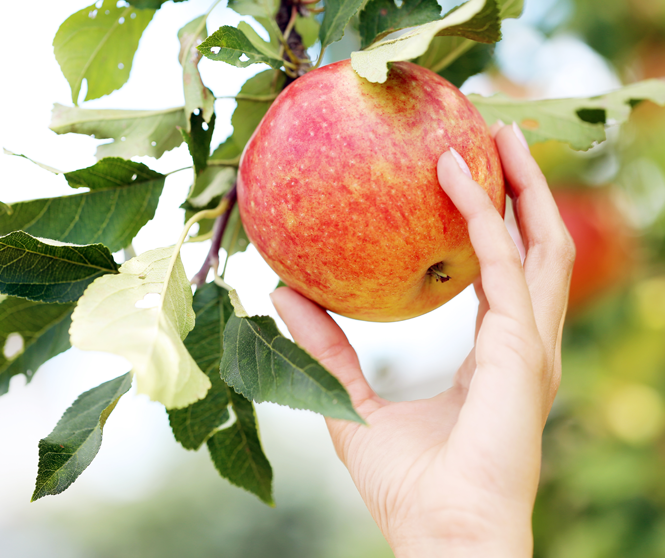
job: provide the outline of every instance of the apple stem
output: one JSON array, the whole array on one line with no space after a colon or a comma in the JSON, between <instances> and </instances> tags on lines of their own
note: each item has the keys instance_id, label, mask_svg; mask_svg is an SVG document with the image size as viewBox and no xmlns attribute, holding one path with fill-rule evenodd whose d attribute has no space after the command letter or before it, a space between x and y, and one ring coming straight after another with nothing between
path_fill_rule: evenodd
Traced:
<instances>
[{"instance_id":1,"label":"apple stem","mask_svg":"<svg viewBox=\"0 0 665 558\"><path fill-rule=\"evenodd\" d=\"M444 283L448 281L452 278L443 272L440 268L443 266L443 262L439 262L428 269L427 274L434 277L436 281Z\"/></svg>"},{"instance_id":2,"label":"apple stem","mask_svg":"<svg viewBox=\"0 0 665 558\"><path fill-rule=\"evenodd\" d=\"M223 237L227 227L231 213L237 200L237 188L235 183L230 191L226 193L224 197L228 200L227 210L216 218L213 228L212 242L209 251L199 272L192 278L191 283L199 287L205 283L209 271L212 267L216 274L219 264L219 254Z\"/></svg>"}]
</instances>

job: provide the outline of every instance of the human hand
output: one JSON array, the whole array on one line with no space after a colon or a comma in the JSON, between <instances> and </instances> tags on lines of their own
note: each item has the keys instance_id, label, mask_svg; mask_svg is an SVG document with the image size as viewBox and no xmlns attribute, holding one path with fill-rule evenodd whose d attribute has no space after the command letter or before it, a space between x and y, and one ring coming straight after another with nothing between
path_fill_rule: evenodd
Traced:
<instances>
[{"instance_id":1,"label":"human hand","mask_svg":"<svg viewBox=\"0 0 665 558\"><path fill-rule=\"evenodd\" d=\"M516 127L504 126L494 132L526 250L524 265L502 219L483 189L464 173L450 151L443 154L438 163L439 182L467 221L470 237L480 263L481 278L475 285L479 305L474 348L455 375L453 387L431 399L394 403L378 397L364 379L356 354L339 327L323 309L289 288L279 288L272 295L274 305L296 341L336 375L349 392L354 406L370 427L328 418L327 423L337 453L347 468L369 510L398 558L457 557L518 558L532 555L531 517L539 478L542 431L558 387L561 371L561 335L575 250L545 180Z\"/></svg>"}]
</instances>

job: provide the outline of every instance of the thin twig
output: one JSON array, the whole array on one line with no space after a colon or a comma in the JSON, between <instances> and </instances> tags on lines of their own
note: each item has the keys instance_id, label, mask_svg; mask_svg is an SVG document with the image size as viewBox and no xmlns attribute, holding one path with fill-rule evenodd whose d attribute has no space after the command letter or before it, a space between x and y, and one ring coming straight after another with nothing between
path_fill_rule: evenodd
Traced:
<instances>
[{"instance_id":1,"label":"thin twig","mask_svg":"<svg viewBox=\"0 0 665 558\"><path fill-rule=\"evenodd\" d=\"M211 246L202 266L198 273L192 278L191 283L199 287L205 283L209 270L212 268L217 276L217 269L219 265L219 251L221 247L222 240L227 227L231 212L237 200L237 190L235 184L232 189L223 197L223 201L226 201L225 211L218 215L214 225Z\"/></svg>"}]
</instances>

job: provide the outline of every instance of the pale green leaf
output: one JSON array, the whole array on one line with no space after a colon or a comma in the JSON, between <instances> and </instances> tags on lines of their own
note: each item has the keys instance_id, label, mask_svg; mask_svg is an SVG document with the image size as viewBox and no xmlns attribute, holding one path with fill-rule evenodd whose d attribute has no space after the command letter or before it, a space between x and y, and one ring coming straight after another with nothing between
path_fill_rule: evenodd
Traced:
<instances>
[{"instance_id":1,"label":"pale green leaf","mask_svg":"<svg viewBox=\"0 0 665 558\"><path fill-rule=\"evenodd\" d=\"M222 61L234 66L243 68L255 63L264 63L276 69L283 65L283 60L278 56L269 55L256 48L245 34L237 28L229 26L222 26L197 47L202 54L211 60Z\"/></svg>"},{"instance_id":2,"label":"pale green leaf","mask_svg":"<svg viewBox=\"0 0 665 558\"><path fill-rule=\"evenodd\" d=\"M55 174L62 174L62 171L34 160L22 154L18 154L4 148L3 149L3 153L6 155L14 156L23 158L42 168L43 169Z\"/></svg>"},{"instance_id":3,"label":"pale green leaf","mask_svg":"<svg viewBox=\"0 0 665 558\"><path fill-rule=\"evenodd\" d=\"M58 303L73 302L79 299L86 287L96 278L107 273L117 273L118 267L107 247L101 244L83 246L73 245L53 245L51 241L41 241L22 231L16 231L0 238L0 293L16 296L39 302Z\"/></svg>"},{"instance_id":4,"label":"pale green leaf","mask_svg":"<svg viewBox=\"0 0 665 558\"><path fill-rule=\"evenodd\" d=\"M207 444L211 458L220 475L226 478L232 483L253 493L266 503L274 506L272 495L272 469L263 451L260 439L255 411L252 403L229 389L230 400L235 417L235 422L231 425L214 433L208 440Z\"/></svg>"},{"instance_id":5,"label":"pale green leaf","mask_svg":"<svg viewBox=\"0 0 665 558\"><path fill-rule=\"evenodd\" d=\"M498 5L499 3L501 17L502 19L515 18L519 18L522 14L524 7L524 0L498 0Z\"/></svg>"},{"instance_id":6,"label":"pale green leaf","mask_svg":"<svg viewBox=\"0 0 665 558\"><path fill-rule=\"evenodd\" d=\"M237 173L236 169L232 167L213 166L208 168L196 177L194 183L186 201L183 205L186 209L199 210L214 207L217 205L222 195L229 191L235 182Z\"/></svg>"},{"instance_id":7,"label":"pale green leaf","mask_svg":"<svg viewBox=\"0 0 665 558\"><path fill-rule=\"evenodd\" d=\"M240 307L236 307L236 313L229 318L224 334L224 350L220 371L223 380L242 395L257 402L268 401L298 409L307 409L330 417L362 422L352 405L348 394L338 380L304 350L281 334L272 318L265 316L241 317L247 313Z\"/></svg>"},{"instance_id":8,"label":"pale green leaf","mask_svg":"<svg viewBox=\"0 0 665 558\"><path fill-rule=\"evenodd\" d=\"M490 126L499 119L505 122L517 122L530 144L551 140L556 140L567 143L575 150L587 150L606 139L605 124L620 124L627 120L634 105L643 100L649 100L661 105L665 105L665 81L654 79L633 84L603 95L587 98L553 99L549 100L529 101L513 99L500 95L485 97L478 95L469 95L469 99L476 107Z\"/></svg>"},{"instance_id":9,"label":"pale green leaf","mask_svg":"<svg viewBox=\"0 0 665 558\"><path fill-rule=\"evenodd\" d=\"M304 17L298 15L295 24L295 30L300 36L305 47L308 48L314 45L318 39L320 27L319 23L314 16Z\"/></svg>"},{"instance_id":10,"label":"pale green leaf","mask_svg":"<svg viewBox=\"0 0 665 558\"><path fill-rule=\"evenodd\" d=\"M86 134L98 139L111 139L115 141L97 146L96 158L100 159L106 157L117 157L130 158L134 156L148 156L159 158L166 152L180 145L183 139L178 128L185 128L187 124L183 107L160 110L125 110L103 109L83 109L76 107L68 107L55 103L53 109L50 129L59 134L72 133Z\"/></svg>"},{"instance_id":11,"label":"pale green leaf","mask_svg":"<svg viewBox=\"0 0 665 558\"><path fill-rule=\"evenodd\" d=\"M141 9L150 9L154 10L158 9L169 0L126 0L129 4ZM187 0L173 0L174 3L186 1Z\"/></svg>"},{"instance_id":12,"label":"pale green leaf","mask_svg":"<svg viewBox=\"0 0 665 558\"><path fill-rule=\"evenodd\" d=\"M154 15L154 10L142 10L131 7L118 7L116 0L104 0L102 7L98 9L94 4L75 13L62 23L53 41L54 52L61 69L71 88L72 103L77 104L83 80L87 81L86 101L104 96L122 87L129 77L135 53L142 34Z\"/></svg>"},{"instance_id":13,"label":"pale green leaf","mask_svg":"<svg viewBox=\"0 0 665 558\"><path fill-rule=\"evenodd\" d=\"M185 407L205 396L211 384L207 376L202 372L185 347L182 341L194 326L195 317L192 308L191 288L179 256L175 260L175 265L170 265L173 248L162 248L146 252L124 263L119 270L119 274L100 277L91 284L81 298L72 317L71 344L83 350L110 352L122 356L131 362L136 376L138 392L164 404L168 409ZM151 297L143 297L156 294L153 307Z\"/></svg>"},{"instance_id":14,"label":"pale green leaf","mask_svg":"<svg viewBox=\"0 0 665 558\"><path fill-rule=\"evenodd\" d=\"M256 18L259 17L272 19L276 14L280 4L279 0L229 0L228 4L228 8L232 9L241 15L248 15Z\"/></svg>"},{"instance_id":15,"label":"pale green leaf","mask_svg":"<svg viewBox=\"0 0 665 558\"><path fill-rule=\"evenodd\" d=\"M179 60L183 68L183 82L185 102L186 130L190 131L190 115L197 109L201 110L204 122L210 122L214 109L215 98L212 92L204 85L198 69L198 64L202 56L197 47L207 37L206 16L200 16L187 24L177 32L180 43Z\"/></svg>"},{"instance_id":16,"label":"pale green leaf","mask_svg":"<svg viewBox=\"0 0 665 558\"><path fill-rule=\"evenodd\" d=\"M326 0L324 16L319 32L319 38L323 49L332 43L338 41L343 37L345 28L351 19L361 8L366 0Z\"/></svg>"},{"instance_id":17,"label":"pale green leaf","mask_svg":"<svg viewBox=\"0 0 665 558\"><path fill-rule=\"evenodd\" d=\"M42 364L70 347L68 334L74 304L49 304L34 302L24 299L0 295L0 350L0 365L0 395L7 393L11 377L23 373L29 381ZM8 340L17 344L11 354L6 354Z\"/></svg>"},{"instance_id":18,"label":"pale green leaf","mask_svg":"<svg viewBox=\"0 0 665 558\"><path fill-rule=\"evenodd\" d=\"M488 43L497 42L501 38L500 27L499 8L495 0L469 0L468 2L448 13L444 18L421 25L396 38L383 40L372 45L366 50L352 53L351 58L353 67L359 75L374 83L384 83L387 77L391 62L413 60L424 54L435 37L443 35L460 36L475 41Z\"/></svg>"},{"instance_id":19,"label":"pale green leaf","mask_svg":"<svg viewBox=\"0 0 665 558\"><path fill-rule=\"evenodd\" d=\"M106 159L89 168L65 174L70 184L92 188L89 192L68 196L34 200L12 204L12 213L0 215L0 236L21 229L33 236L75 244L87 244L102 243L114 252L126 247L138 232L154 215L164 184L165 177L142 164L118 159Z\"/></svg>"},{"instance_id":20,"label":"pale green leaf","mask_svg":"<svg viewBox=\"0 0 665 558\"><path fill-rule=\"evenodd\" d=\"M398 7L393 0L370 0L359 14L359 31L362 49L391 33L404 28L420 25L441 18L441 7L436 0L406 0Z\"/></svg>"},{"instance_id":21,"label":"pale green leaf","mask_svg":"<svg viewBox=\"0 0 665 558\"><path fill-rule=\"evenodd\" d=\"M131 387L131 373L126 374L104 383L80 395L76 400L65 412L53 431L39 442L39 464L35 490L30 501L35 501L42 497L61 493L71 485L91 463L101 447L103 429L110 414L120 399Z\"/></svg>"}]
</instances>

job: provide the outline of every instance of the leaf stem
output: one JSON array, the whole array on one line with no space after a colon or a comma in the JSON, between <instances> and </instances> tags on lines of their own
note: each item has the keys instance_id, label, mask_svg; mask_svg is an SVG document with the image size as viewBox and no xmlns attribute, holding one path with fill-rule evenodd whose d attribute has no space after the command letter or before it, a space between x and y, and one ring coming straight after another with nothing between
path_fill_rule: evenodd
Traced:
<instances>
[{"instance_id":1,"label":"leaf stem","mask_svg":"<svg viewBox=\"0 0 665 558\"><path fill-rule=\"evenodd\" d=\"M238 156L231 159L209 159L207 163L209 167L210 166L227 166L238 167L240 160L240 154Z\"/></svg>"},{"instance_id":2,"label":"leaf stem","mask_svg":"<svg viewBox=\"0 0 665 558\"><path fill-rule=\"evenodd\" d=\"M260 102L269 102L273 100L277 97L277 94L261 95L255 95L240 94L233 96L217 96L216 99L227 99L242 100Z\"/></svg>"},{"instance_id":3,"label":"leaf stem","mask_svg":"<svg viewBox=\"0 0 665 558\"><path fill-rule=\"evenodd\" d=\"M237 188L235 183L231 190L224 195L217 209L212 211L223 209L215 215L216 219L213 229L212 240L210 249L199 272L193 277L191 283L199 287L204 284L209 270L213 268L216 276L219 263L219 251L221 247L222 240L228 224L231 212L237 200ZM204 212L199 212L192 219L198 215ZM201 217L204 218L214 218L212 217Z\"/></svg>"},{"instance_id":4,"label":"leaf stem","mask_svg":"<svg viewBox=\"0 0 665 558\"><path fill-rule=\"evenodd\" d=\"M165 176L169 176L175 173L190 169L191 169L194 167L190 165L182 168L171 171L165 174Z\"/></svg>"}]
</instances>

